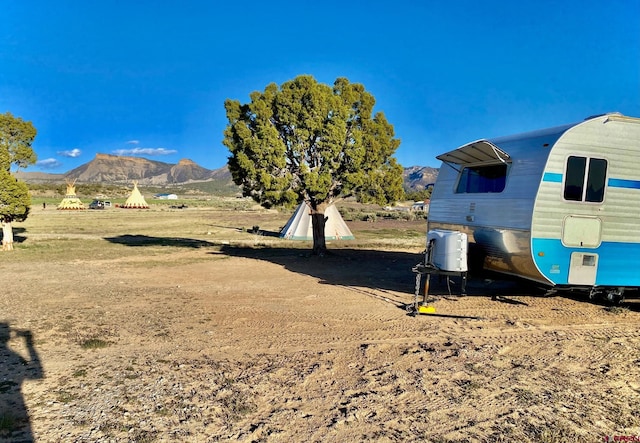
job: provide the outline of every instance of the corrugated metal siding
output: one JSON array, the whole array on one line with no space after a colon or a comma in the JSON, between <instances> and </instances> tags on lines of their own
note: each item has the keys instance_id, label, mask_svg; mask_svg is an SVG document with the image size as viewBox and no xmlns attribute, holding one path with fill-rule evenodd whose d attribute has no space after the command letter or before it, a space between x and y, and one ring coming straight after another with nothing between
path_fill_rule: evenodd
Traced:
<instances>
[{"instance_id":1,"label":"corrugated metal siding","mask_svg":"<svg viewBox=\"0 0 640 443\"><path fill-rule=\"evenodd\" d=\"M510 254L506 247L495 251L488 247L485 263L505 272L540 280L547 278L555 284L566 284L571 251L595 252L600 256L596 285L640 286L640 275L637 271L640 267L640 120L625 117L603 116L574 125L490 140L511 156L511 165L504 192L494 194L458 194L454 192L458 175L457 171L443 164L432 197L429 218L430 225L451 229L458 227L464 232L492 235L504 239L514 236L522 240L529 231L534 250L523 251L520 244L518 254ZM570 154L608 159L608 185L603 204L563 201L562 181L566 159ZM567 248L560 243L563 220L568 215L598 216L602 221L602 245L597 248ZM538 269L529 269L529 262ZM547 180L542 181L543 174L547 174Z\"/></svg>"},{"instance_id":2,"label":"corrugated metal siding","mask_svg":"<svg viewBox=\"0 0 640 443\"><path fill-rule=\"evenodd\" d=\"M511 163L504 191L500 193L455 193L458 176L458 171L446 164L441 166L431 199L429 220L445 223L452 223L473 226L486 226L524 230L530 230L535 197L551 147L568 127L564 126L553 130L537 131L520 136L504 137L491 141L511 157ZM466 216L473 216L473 221L468 221Z\"/></svg>"},{"instance_id":3,"label":"corrugated metal siding","mask_svg":"<svg viewBox=\"0 0 640 443\"><path fill-rule=\"evenodd\" d=\"M604 203L585 203L564 201L562 195L563 183L543 182L540 186L535 205L532 228L532 238L560 238L563 218L568 214L577 215L598 216L602 221L602 240L608 242L640 242L640 190L607 186ZM604 158L608 161L608 179L640 180L640 123L612 120L602 123L607 117L603 117L580 124L567 132L554 147L544 171L563 175L567 156L576 155Z\"/></svg>"}]
</instances>

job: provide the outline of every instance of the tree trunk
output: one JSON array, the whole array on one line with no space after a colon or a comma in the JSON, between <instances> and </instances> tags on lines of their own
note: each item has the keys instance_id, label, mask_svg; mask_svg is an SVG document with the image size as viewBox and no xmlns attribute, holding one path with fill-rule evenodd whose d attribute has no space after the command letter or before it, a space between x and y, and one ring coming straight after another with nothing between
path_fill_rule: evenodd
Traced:
<instances>
[{"instance_id":1,"label":"tree trunk","mask_svg":"<svg viewBox=\"0 0 640 443\"><path fill-rule=\"evenodd\" d=\"M13 250L13 234L11 222L7 222L3 221L2 224L3 237L2 242L2 251L9 251Z\"/></svg>"},{"instance_id":2,"label":"tree trunk","mask_svg":"<svg viewBox=\"0 0 640 443\"><path fill-rule=\"evenodd\" d=\"M316 255L322 256L326 253L325 228L326 219L324 214L325 204L321 204L316 207L311 209L311 215L313 238L313 254Z\"/></svg>"}]
</instances>

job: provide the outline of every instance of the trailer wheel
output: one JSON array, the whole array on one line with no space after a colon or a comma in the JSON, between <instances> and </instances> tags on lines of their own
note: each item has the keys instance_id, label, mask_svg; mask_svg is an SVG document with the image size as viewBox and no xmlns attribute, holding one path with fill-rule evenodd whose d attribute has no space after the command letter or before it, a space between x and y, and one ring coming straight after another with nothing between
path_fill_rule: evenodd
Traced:
<instances>
[{"instance_id":1,"label":"trailer wheel","mask_svg":"<svg viewBox=\"0 0 640 443\"><path fill-rule=\"evenodd\" d=\"M614 304L620 304L624 299L624 287L613 288L609 287L610 288L592 288L589 294L589 300L602 300L609 303Z\"/></svg>"},{"instance_id":2,"label":"trailer wheel","mask_svg":"<svg viewBox=\"0 0 640 443\"><path fill-rule=\"evenodd\" d=\"M620 304L624 299L624 288L614 288L616 289L611 289L608 291L606 296L607 300L614 304Z\"/></svg>"}]
</instances>

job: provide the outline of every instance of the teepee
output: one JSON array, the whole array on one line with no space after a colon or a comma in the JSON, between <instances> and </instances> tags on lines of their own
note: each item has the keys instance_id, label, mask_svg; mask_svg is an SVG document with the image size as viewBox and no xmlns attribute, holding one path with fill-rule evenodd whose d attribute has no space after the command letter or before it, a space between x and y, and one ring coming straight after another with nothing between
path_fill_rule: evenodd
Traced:
<instances>
[{"instance_id":1,"label":"teepee","mask_svg":"<svg viewBox=\"0 0 640 443\"><path fill-rule=\"evenodd\" d=\"M312 223L310 213L310 209L306 202L302 202L298 207L280 233L280 238L295 240L313 240ZM325 211L324 214L327 219L325 225L325 240L353 240L355 238L341 216L335 205L331 204Z\"/></svg>"},{"instance_id":2,"label":"teepee","mask_svg":"<svg viewBox=\"0 0 640 443\"><path fill-rule=\"evenodd\" d=\"M138 181L133 181L134 188L130 195L127 199L125 203L120 207L124 208L143 209L148 209L149 207L144 198L140 192L137 186Z\"/></svg>"},{"instance_id":3,"label":"teepee","mask_svg":"<svg viewBox=\"0 0 640 443\"><path fill-rule=\"evenodd\" d=\"M85 209L84 205L81 201L76 195L75 190L75 185L76 179L71 182L68 180L66 181L67 187L65 196L57 208L59 210L83 210Z\"/></svg>"}]
</instances>

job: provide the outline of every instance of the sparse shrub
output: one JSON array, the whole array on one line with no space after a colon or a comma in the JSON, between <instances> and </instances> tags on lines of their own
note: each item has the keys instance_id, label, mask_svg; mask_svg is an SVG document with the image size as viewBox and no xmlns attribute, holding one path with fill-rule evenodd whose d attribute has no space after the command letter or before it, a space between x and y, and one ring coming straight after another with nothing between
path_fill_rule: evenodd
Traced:
<instances>
[{"instance_id":1,"label":"sparse shrub","mask_svg":"<svg viewBox=\"0 0 640 443\"><path fill-rule=\"evenodd\" d=\"M14 417L8 413L0 415L0 436L1 436L6 432L11 433L16 425L16 421Z\"/></svg>"},{"instance_id":2,"label":"sparse shrub","mask_svg":"<svg viewBox=\"0 0 640 443\"><path fill-rule=\"evenodd\" d=\"M234 422L246 415L257 410L257 406L251 401L246 393L234 389L231 395L227 395L219 398L221 405L223 408L223 415L226 422Z\"/></svg>"},{"instance_id":3,"label":"sparse shrub","mask_svg":"<svg viewBox=\"0 0 640 443\"><path fill-rule=\"evenodd\" d=\"M86 369L79 369L75 371L74 371L72 375L72 376L77 378L78 377L85 377L87 373Z\"/></svg>"},{"instance_id":4,"label":"sparse shrub","mask_svg":"<svg viewBox=\"0 0 640 443\"><path fill-rule=\"evenodd\" d=\"M78 398L79 397L75 394L71 393L67 391L59 391L57 394L56 400L61 403L69 403Z\"/></svg>"},{"instance_id":5,"label":"sparse shrub","mask_svg":"<svg viewBox=\"0 0 640 443\"><path fill-rule=\"evenodd\" d=\"M377 218L377 217L375 213L365 212L360 212L354 215L357 220L364 221L375 222Z\"/></svg>"},{"instance_id":6,"label":"sparse shrub","mask_svg":"<svg viewBox=\"0 0 640 443\"><path fill-rule=\"evenodd\" d=\"M95 349L104 348L108 346L109 342L106 341L99 338L90 338L81 342L80 345L83 349Z\"/></svg>"},{"instance_id":7,"label":"sparse shrub","mask_svg":"<svg viewBox=\"0 0 640 443\"><path fill-rule=\"evenodd\" d=\"M624 306L609 306L605 308L605 310L612 314L617 315L625 314L629 312L629 308Z\"/></svg>"}]
</instances>

